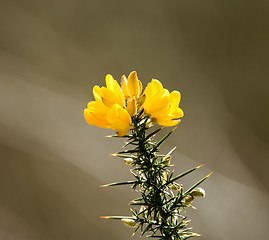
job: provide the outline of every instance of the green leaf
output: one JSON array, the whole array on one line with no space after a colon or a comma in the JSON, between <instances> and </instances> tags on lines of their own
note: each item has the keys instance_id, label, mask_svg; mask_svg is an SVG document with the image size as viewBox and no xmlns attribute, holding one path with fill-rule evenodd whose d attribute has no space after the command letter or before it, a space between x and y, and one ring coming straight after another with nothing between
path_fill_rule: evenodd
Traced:
<instances>
[{"instance_id":1,"label":"green leaf","mask_svg":"<svg viewBox=\"0 0 269 240\"><path fill-rule=\"evenodd\" d=\"M109 155L122 158L129 158L136 159L136 157L131 155L117 154L119 153L114 153Z\"/></svg>"},{"instance_id":2,"label":"green leaf","mask_svg":"<svg viewBox=\"0 0 269 240\"><path fill-rule=\"evenodd\" d=\"M166 135L155 145L154 150L157 150L160 145L174 132L177 127L176 127Z\"/></svg>"},{"instance_id":3,"label":"green leaf","mask_svg":"<svg viewBox=\"0 0 269 240\"><path fill-rule=\"evenodd\" d=\"M136 145L137 147L138 143L135 143L138 141L135 140L133 140L128 142L122 147L124 148L129 145Z\"/></svg>"},{"instance_id":4,"label":"green leaf","mask_svg":"<svg viewBox=\"0 0 269 240\"><path fill-rule=\"evenodd\" d=\"M119 138L133 138L133 136L131 135L117 136L119 135L109 135L104 137L108 138L112 138L110 137Z\"/></svg>"},{"instance_id":5,"label":"green leaf","mask_svg":"<svg viewBox=\"0 0 269 240\"><path fill-rule=\"evenodd\" d=\"M171 179L164 184L166 186L181 178L190 173L203 166L204 165L199 165L201 166L198 166L183 173L179 175L178 176Z\"/></svg>"},{"instance_id":6,"label":"green leaf","mask_svg":"<svg viewBox=\"0 0 269 240\"><path fill-rule=\"evenodd\" d=\"M124 219L128 218L126 219L135 219L133 217L127 216L128 217L124 216L102 216L99 218L108 219L119 219L119 220L124 218Z\"/></svg>"},{"instance_id":7,"label":"green leaf","mask_svg":"<svg viewBox=\"0 0 269 240\"><path fill-rule=\"evenodd\" d=\"M132 212L134 216L137 216L138 215L136 209L135 210L135 211L132 209L129 210Z\"/></svg>"},{"instance_id":8,"label":"green leaf","mask_svg":"<svg viewBox=\"0 0 269 240\"><path fill-rule=\"evenodd\" d=\"M138 231L141 226L142 228L142 225L138 225L134 231L132 235L133 237L137 231Z\"/></svg>"},{"instance_id":9,"label":"green leaf","mask_svg":"<svg viewBox=\"0 0 269 240\"><path fill-rule=\"evenodd\" d=\"M139 118L144 112L144 108L137 114L136 118Z\"/></svg>"},{"instance_id":10,"label":"green leaf","mask_svg":"<svg viewBox=\"0 0 269 240\"><path fill-rule=\"evenodd\" d=\"M133 200L132 199L133 202L138 201L140 201L144 199L141 197Z\"/></svg>"},{"instance_id":11,"label":"green leaf","mask_svg":"<svg viewBox=\"0 0 269 240\"><path fill-rule=\"evenodd\" d=\"M116 155L120 154L131 153L136 153L140 151L137 149L130 149L132 150L127 150L121 151L117 153L115 153Z\"/></svg>"},{"instance_id":12,"label":"green leaf","mask_svg":"<svg viewBox=\"0 0 269 240\"><path fill-rule=\"evenodd\" d=\"M143 235L151 228L152 224L150 223L149 223L146 228L145 228L141 234L142 235Z\"/></svg>"},{"instance_id":13,"label":"green leaf","mask_svg":"<svg viewBox=\"0 0 269 240\"><path fill-rule=\"evenodd\" d=\"M183 195L183 197L185 197L195 188L208 178L213 172L212 172L206 176L199 181L186 191Z\"/></svg>"},{"instance_id":14,"label":"green leaf","mask_svg":"<svg viewBox=\"0 0 269 240\"><path fill-rule=\"evenodd\" d=\"M169 151L165 156L168 156L172 154L177 147L175 147Z\"/></svg>"},{"instance_id":15,"label":"green leaf","mask_svg":"<svg viewBox=\"0 0 269 240\"><path fill-rule=\"evenodd\" d=\"M147 140L151 137L158 133L158 132L164 128L165 127L162 127L154 131L147 136L146 136L145 140Z\"/></svg>"},{"instance_id":16,"label":"green leaf","mask_svg":"<svg viewBox=\"0 0 269 240\"><path fill-rule=\"evenodd\" d=\"M107 184L106 185L102 185L99 187L105 187L114 186L123 185L134 184L138 182L136 181L126 181L122 182L119 182Z\"/></svg>"},{"instance_id":17,"label":"green leaf","mask_svg":"<svg viewBox=\"0 0 269 240\"><path fill-rule=\"evenodd\" d=\"M144 202L130 202L129 205L148 205Z\"/></svg>"}]
</instances>

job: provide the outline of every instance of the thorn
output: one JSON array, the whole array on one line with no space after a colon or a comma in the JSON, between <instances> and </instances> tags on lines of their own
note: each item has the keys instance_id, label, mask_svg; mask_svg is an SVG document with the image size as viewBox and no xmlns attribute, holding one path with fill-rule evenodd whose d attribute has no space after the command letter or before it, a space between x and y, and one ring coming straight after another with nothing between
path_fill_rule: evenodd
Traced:
<instances>
[{"instance_id":1,"label":"thorn","mask_svg":"<svg viewBox=\"0 0 269 240\"><path fill-rule=\"evenodd\" d=\"M113 154L108 154L112 156L117 156L117 153L111 153Z\"/></svg>"},{"instance_id":2,"label":"thorn","mask_svg":"<svg viewBox=\"0 0 269 240\"><path fill-rule=\"evenodd\" d=\"M101 216L98 218L107 219L121 219L125 218L126 220L126 218L131 219L133 218L131 217L117 216Z\"/></svg>"},{"instance_id":3,"label":"thorn","mask_svg":"<svg viewBox=\"0 0 269 240\"><path fill-rule=\"evenodd\" d=\"M107 187L109 185L100 185L100 187Z\"/></svg>"},{"instance_id":4,"label":"thorn","mask_svg":"<svg viewBox=\"0 0 269 240\"><path fill-rule=\"evenodd\" d=\"M208 178L213 172L213 170L211 173L206 176Z\"/></svg>"},{"instance_id":5,"label":"thorn","mask_svg":"<svg viewBox=\"0 0 269 240\"><path fill-rule=\"evenodd\" d=\"M185 224L187 224L193 220L191 219L184 221Z\"/></svg>"},{"instance_id":6,"label":"thorn","mask_svg":"<svg viewBox=\"0 0 269 240\"><path fill-rule=\"evenodd\" d=\"M171 132L175 131L176 130L178 126L176 126Z\"/></svg>"},{"instance_id":7,"label":"thorn","mask_svg":"<svg viewBox=\"0 0 269 240\"><path fill-rule=\"evenodd\" d=\"M205 165L206 164L202 164L202 165L196 167L196 169L197 169Z\"/></svg>"},{"instance_id":8,"label":"thorn","mask_svg":"<svg viewBox=\"0 0 269 240\"><path fill-rule=\"evenodd\" d=\"M114 137L112 135L109 135L105 136L105 138L109 138Z\"/></svg>"}]
</instances>

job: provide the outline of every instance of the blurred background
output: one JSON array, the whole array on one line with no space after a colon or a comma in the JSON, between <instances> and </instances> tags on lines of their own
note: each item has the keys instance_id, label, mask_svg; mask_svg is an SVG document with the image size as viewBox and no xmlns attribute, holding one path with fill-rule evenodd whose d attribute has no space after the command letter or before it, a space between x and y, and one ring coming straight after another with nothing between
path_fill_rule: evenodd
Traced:
<instances>
[{"instance_id":1,"label":"blurred background","mask_svg":"<svg viewBox=\"0 0 269 240\"><path fill-rule=\"evenodd\" d=\"M201 164L206 165L183 181L185 187L189 187L196 181L210 172L215 172L203 185L207 193L206 198L195 201L196 210L188 209L194 231L204 234L199 239L215 240L268 239L269 211L268 197L269 175L269 110L269 67L269 2L265 0L254 1L242 0L112 0L0 0L0 143L1 154L0 163L0 240L89 240L122 240L131 239L132 230L124 226L118 221L99 219L100 215L130 215L128 202L138 195L127 187L99 189L99 185L116 181L132 179L128 167L120 159L114 158L108 154L121 150L123 143L120 139L103 138L114 132L88 125L83 118L83 110L88 102L93 100L92 86L105 84L105 74L110 73L118 80L135 69L144 86L154 77L162 81L165 87L171 91L175 89L182 93L181 106L186 114L177 130L163 146L162 151L167 153L174 145L178 147L172 159L176 174ZM138 234L132 239L140 239Z\"/></svg>"}]
</instances>

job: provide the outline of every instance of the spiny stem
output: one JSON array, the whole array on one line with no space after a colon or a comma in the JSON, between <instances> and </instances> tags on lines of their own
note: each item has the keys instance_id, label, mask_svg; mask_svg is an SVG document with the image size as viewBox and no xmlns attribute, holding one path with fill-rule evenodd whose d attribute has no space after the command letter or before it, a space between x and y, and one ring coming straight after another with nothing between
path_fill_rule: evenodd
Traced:
<instances>
[{"instance_id":1,"label":"spiny stem","mask_svg":"<svg viewBox=\"0 0 269 240\"><path fill-rule=\"evenodd\" d=\"M198 166L175 177L169 172L171 154L175 149L174 147L167 155L158 155L160 145L171 135L175 128L163 137L158 143L152 142L155 135L164 128L160 128L146 135L148 128L149 117L139 112L132 120L133 123L132 134L127 136L128 142L124 146L134 146L133 149L121 151L111 155L126 158L130 161L133 168L131 172L136 179L135 181L127 181L102 185L102 187L131 184L133 189L138 188L142 196L135 200L131 201L130 205L141 207L141 209L131 209L133 217L119 217L115 216L103 218L120 219L128 225L136 227L135 233L140 228L141 234L150 233L149 237L153 238L157 238L161 240L184 240L190 237L198 236L198 234L189 232L190 228L185 227L189 221L185 221L186 217L180 214L185 207L191 206L190 204L198 194L192 196L192 191L208 177L209 175L199 181L184 193L182 185L176 183L177 180L189 174L202 166ZM177 191L175 195L173 191Z\"/></svg>"}]
</instances>

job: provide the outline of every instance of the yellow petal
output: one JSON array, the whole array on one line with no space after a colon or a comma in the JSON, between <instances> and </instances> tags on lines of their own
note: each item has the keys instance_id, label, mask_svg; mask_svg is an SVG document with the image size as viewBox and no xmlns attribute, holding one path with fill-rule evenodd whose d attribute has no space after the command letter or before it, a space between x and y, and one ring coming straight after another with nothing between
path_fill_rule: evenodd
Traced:
<instances>
[{"instance_id":1,"label":"yellow petal","mask_svg":"<svg viewBox=\"0 0 269 240\"><path fill-rule=\"evenodd\" d=\"M103 128L110 128L111 126L109 122L108 122L106 118L106 114L103 115L92 112L88 109L85 109L84 112L84 117L88 124L97 126Z\"/></svg>"},{"instance_id":2,"label":"yellow petal","mask_svg":"<svg viewBox=\"0 0 269 240\"><path fill-rule=\"evenodd\" d=\"M130 96L131 97L136 96L134 97L138 98L140 90L139 85L137 74L135 71L134 71L129 74L127 83L128 89Z\"/></svg>"},{"instance_id":3,"label":"yellow petal","mask_svg":"<svg viewBox=\"0 0 269 240\"><path fill-rule=\"evenodd\" d=\"M129 102L126 109L127 111L130 115L130 116L134 116L136 113L137 111L136 100L134 96Z\"/></svg>"},{"instance_id":4,"label":"yellow petal","mask_svg":"<svg viewBox=\"0 0 269 240\"><path fill-rule=\"evenodd\" d=\"M108 89L113 90L113 86L114 80L113 76L109 74L107 74L106 77L105 81L106 79L106 85Z\"/></svg>"},{"instance_id":5,"label":"yellow petal","mask_svg":"<svg viewBox=\"0 0 269 240\"><path fill-rule=\"evenodd\" d=\"M158 80L154 79L152 79L152 80L147 86L144 92L144 93L146 96L146 98L144 102L143 107L146 108L144 109L149 108L144 106L148 106L152 104L152 96L159 92L159 91L163 90L163 86L162 85Z\"/></svg>"},{"instance_id":6,"label":"yellow petal","mask_svg":"<svg viewBox=\"0 0 269 240\"><path fill-rule=\"evenodd\" d=\"M139 79L138 81L139 85L139 93L138 95L139 97L142 92L143 86L142 88L142 83Z\"/></svg>"},{"instance_id":7,"label":"yellow petal","mask_svg":"<svg viewBox=\"0 0 269 240\"><path fill-rule=\"evenodd\" d=\"M105 105L110 108L111 106L112 108L112 105L116 103L116 96L114 92L112 90L105 87L101 87L101 90L103 95L102 100Z\"/></svg>"},{"instance_id":8,"label":"yellow petal","mask_svg":"<svg viewBox=\"0 0 269 240\"><path fill-rule=\"evenodd\" d=\"M130 96L127 85L127 80L125 75L123 75L121 79L121 88L125 98L128 99L130 98Z\"/></svg>"},{"instance_id":9,"label":"yellow petal","mask_svg":"<svg viewBox=\"0 0 269 240\"><path fill-rule=\"evenodd\" d=\"M138 101L138 105L139 107L143 105L145 101L146 97L145 93L144 93L139 97L137 103Z\"/></svg>"},{"instance_id":10,"label":"yellow petal","mask_svg":"<svg viewBox=\"0 0 269 240\"><path fill-rule=\"evenodd\" d=\"M175 126L176 125L181 121L180 119L178 120L164 119L165 118L158 119L157 117L156 121L159 125L167 127L171 126Z\"/></svg>"},{"instance_id":11,"label":"yellow petal","mask_svg":"<svg viewBox=\"0 0 269 240\"><path fill-rule=\"evenodd\" d=\"M178 107L181 99L181 95L178 91L174 91L170 93L170 100L173 107Z\"/></svg>"},{"instance_id":12,"label":"yellow petal","mask_svg":"<svg viewBox=\"0 0 269 240\"><path fill-rule=\"evenodd\" d=\"M172 113L169 113L169 116L173 119L180 118L184 116L184 114L181 108L174 108L176 109L172 109L174 110L170 112Z\"/></svg>"},{"instance_id":13,"label":"yellow petal","mask_svg":"<svg viewBox=\"0 0 269 240\"><path fill-rule=\"evenodd\" d=\"M165 126L173 126L178 124L181 120L177 118L180 118L184 116L182 109L178 108L179 107L173 108L171 107L169 110L161 114L157 115L152 115L151 118L160 125Z\"/></svg>"},{"instance_id":14,"label":"yellow petal","mask_svg":"<svg viewBox=\"0 0 269 240\"><path fill-rule=\"evenodd\" d=\"M89 109L84 109L84 117L88 124L92 125L96 125L94 123L96 122L94 120Z\"/></svg>"},{"instance_id":15,"label":"yellow petal","mask_svg":"<svg viewBox=\"0 0 269 240\"><path fill-rule=\"evenodd\" d=\"M164 88L163 87L160 81L156 79L152 79L151 83L152 87L153 94L154 93L155 93L160 90Z\"/></svg>"},{"instance_id":16,"label":"yellow petal","mask_svg":"<svg viewBox=\"0 0 269 240\"><path fill-rule=\"evenodd\" d=\"M107 113L107 112L109 109L103 102L99 101L92 101L88 103L87 108L92 112L99 113L103 113L103 114Z\"/></svg>"},{"instance_id":17,"label":"yellow petal","mask_svg":"<svg viewBox=\"0 0 269 240\"><path fill-rule=\"evenodd\" d=\"M93 88L93 94L95 98L96 101L101 101L103 96L101 89L99 86L95 85Z\"/></svg>"},{"instance_id":18,"label":"yellow petal","mask_svg":"<svg viewBox=\"0 0 269 240\"><path fill-rule=\"evenodd\" d=\"M164 89L160 90L155 94L148 99L146 94L146 99L144 107L145 111L145 113L151 115L156 114L160 114L167 111L171 106L170 101L169 103L170 97L169 99L169 94L168 90Z\"/></svg>"},{"instance_id":19,"label":"yellow petal","mask_svg":"<svg viewBox=\"0 0 269 240\"><path fill-rule=\"evenodd\" d=\"M131 118L131 117L127 111L122 107L119 104L115 103L108 112L107 117L108 122L112 125L111 126L112 130L118 130L119 132L118 134L121 136L125 134L130 130L132 121Z\"/></svg>"},{"instance_id":20,"label":"yellow petal","mask_svg":"<svg viewBox=\"0 0 269 240\"><path fill-rule=\"evenodd\" d=\"M156 79L152 79L152 80L147 86L144 92L146 95L150 97L151 96L158 92L158 91L163 89L163 87L161 83L161 82Z\"/></svg>"},{"instance_id":21,"label":"yellow petal","mask_svg":"<svg viewBox=\"0 0 269 240\"><path fill-rule=\"evenodd\" d=\"M115 80L114 79L113 86L113 92L115 93L116 97L117 97L116 102L122 106L123 108L125 104L125 99L122 91L117 81Z\"/></svg>"},{"instance_id":22,"label":"yellow petal","mask_svg":"<svg viewBox=\"0 0 269 240\"><path fill-rule=\"evenodd\" d=\"M124 129L119 129L118 132L116 132L118 136L123 136L127 134L129 132L130 128L129 126Z\"/></svg>"},{"instance_id":23,"label":"yellow petal","mask_svg":"<svg viewBox=\"0 0 269 240\"><path fill-rule=\"evenodd\" d=\"M116 80L115 81L113 77L109 73L106 77L106 85L108 90L111 90L109 91L105 90L106 94L109 94L102 97L104 98L103 101L104 101L106 105L111 106L116 102L122 106L124 106L125 102L124 96L122 91L119 85ZM112 102L111 99L111 95L114 100ZM104 87L102 87L101 89L103 92Z\"/></svg>"}]
</instances>

